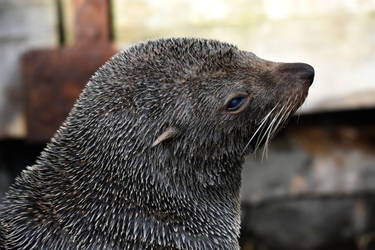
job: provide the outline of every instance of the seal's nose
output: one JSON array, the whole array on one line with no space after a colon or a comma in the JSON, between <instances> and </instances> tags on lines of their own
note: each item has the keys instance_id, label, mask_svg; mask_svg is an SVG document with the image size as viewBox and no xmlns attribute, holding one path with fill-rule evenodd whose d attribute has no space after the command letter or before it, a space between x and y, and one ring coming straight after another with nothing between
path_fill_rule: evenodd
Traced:
<instances>
[{"instance_id":1,"label":"seal's nose","mask_svg":"<svg viewBox=\"0 0 375 250\"><path fill-rule=\"evenodd\" d=\"M294 75L305 82L306 82L311 86L312 82L313 83L315 72L313 67L307 64L303 63L284 63L279 67L280 72L285 73L293 74Z\"/></svg>"},{"instance_id":2,"label":"seal's nose","mask_svg":"<svg viewBox=\"0 0 375 250\"><path fill-rule=\"evenodd\" d=\"M313 67L307 64L303 63L296 63L295 66L298 72L297 74L298 74L301 79L307 80L310 86L311 86L312 82L313 83L315 72Z\"/></svg>"}]
</instances>

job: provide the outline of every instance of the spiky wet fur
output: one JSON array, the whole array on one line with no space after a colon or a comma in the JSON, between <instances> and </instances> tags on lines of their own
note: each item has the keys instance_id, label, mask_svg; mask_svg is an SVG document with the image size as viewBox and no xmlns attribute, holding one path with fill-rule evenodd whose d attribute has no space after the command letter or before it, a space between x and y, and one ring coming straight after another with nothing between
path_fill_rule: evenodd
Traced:
<instances>
[{"instance_id":1,"label":"spiky wet fur","mask_svg":"<svg viewBox=\"0 0 375 250\"><path fill-rule=\"evenodd\" d=\"M308 90L296 87L282 86L272 74L275 64L261 59L251 53L242 51L231 45L216 41L200 39L167 39L141 43L121 52L105 65L92 77L66 120L41 154L35 165L24 170L11 187L1 208L1 224L2 248L13 249L239 249L238 241L240 226L239 194L241 167L245 155L261 144L253 136L264 119L268 115L264 131L258 130L257 134L266 134L267 141L281 122L297 109L306 96ZM245 111L235 115L223 112L222 107L226 96L238 90L246 91L251 97L251 102ZM153 143L168 126L175 128L180 132L177 136L152 147Z\"/></svg>"}]
</instances>

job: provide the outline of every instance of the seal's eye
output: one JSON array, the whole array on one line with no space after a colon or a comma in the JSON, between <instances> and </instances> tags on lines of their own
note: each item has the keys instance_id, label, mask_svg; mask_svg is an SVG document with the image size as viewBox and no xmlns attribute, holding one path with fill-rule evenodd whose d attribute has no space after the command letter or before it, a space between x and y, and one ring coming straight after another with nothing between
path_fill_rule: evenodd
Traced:
<instances>
[{"instance_id":1,"label":"seal's eye","mask_svg":"<svg viewBox=\"0 0 375 250\"><path fill-rule=\"evenodd\" d=\"M246 99L246 97L236 97L232 99L231 99L227 105L227 110L230 111L234 111L239 109L245 101Z\"/></svg>"},{"instance_id":2,"label":"seal's eye","mask_svg":"<svg viewBox=\"0 0 375 250\"><path fill-rule=\"evenodd\" d=\"M232 113L238 113L242 111L246 107L249 102L249 96L246 94L241 93L229 98L224 107L226 111Z\"/></svg>"}]
</instances>

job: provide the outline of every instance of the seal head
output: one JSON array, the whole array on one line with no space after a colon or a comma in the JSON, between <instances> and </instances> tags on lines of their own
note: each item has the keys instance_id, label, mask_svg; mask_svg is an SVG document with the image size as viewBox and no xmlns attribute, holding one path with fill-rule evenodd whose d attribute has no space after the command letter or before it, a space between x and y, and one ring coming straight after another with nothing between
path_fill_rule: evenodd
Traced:
<instances>
[{"instance_id":1,"label":"seal head","mask_svg":"<svg viewBox=\"0 0 375 250\"><path fill-rule=\"evenodd\" d=\"M90 249L94 248L123 249L239 249L238 241L240 225L239 195L241 168L245 155L266 143L282 124L303 103L314 76L314 69L307 64L295 63L277 63L261 59L252 53L240 50L229 44L211 40L182 38L151 41L136 45L119 53L95 73L83 91L68 117L42 153L35 165L28 168L20 175L12 186L1 209L1 232L4 247L22 249L43 248Z\"/></svg>"}]
</instances>

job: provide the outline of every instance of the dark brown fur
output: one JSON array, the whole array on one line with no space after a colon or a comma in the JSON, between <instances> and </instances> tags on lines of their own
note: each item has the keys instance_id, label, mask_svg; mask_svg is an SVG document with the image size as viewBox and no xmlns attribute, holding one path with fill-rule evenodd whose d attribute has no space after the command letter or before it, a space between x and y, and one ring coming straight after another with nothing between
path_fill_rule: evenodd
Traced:
<instances>
[{"instance_id":1,"label":"dark brown fur","mask_svg":"<svg viewBox=\"0 0 375 250\"><path fill-rule=\"evenodd\" d=\"M245 155L267 142L269 138L283 122L291 114L303 103L313 76L312 67L302 64L283 64L266 61L226 43L201 39L166 39L139 44L119 53L92 77L68 117L47 146L35 164L23 171L11 187L1 208L1 224L2 248L11 249L229 249L239 249L238 241L240 225L239 195L241 168ZM240 93L246 96L248 104L240 113L228 112L227 103L231 96Z\"/></svg>"}]
</instances>

